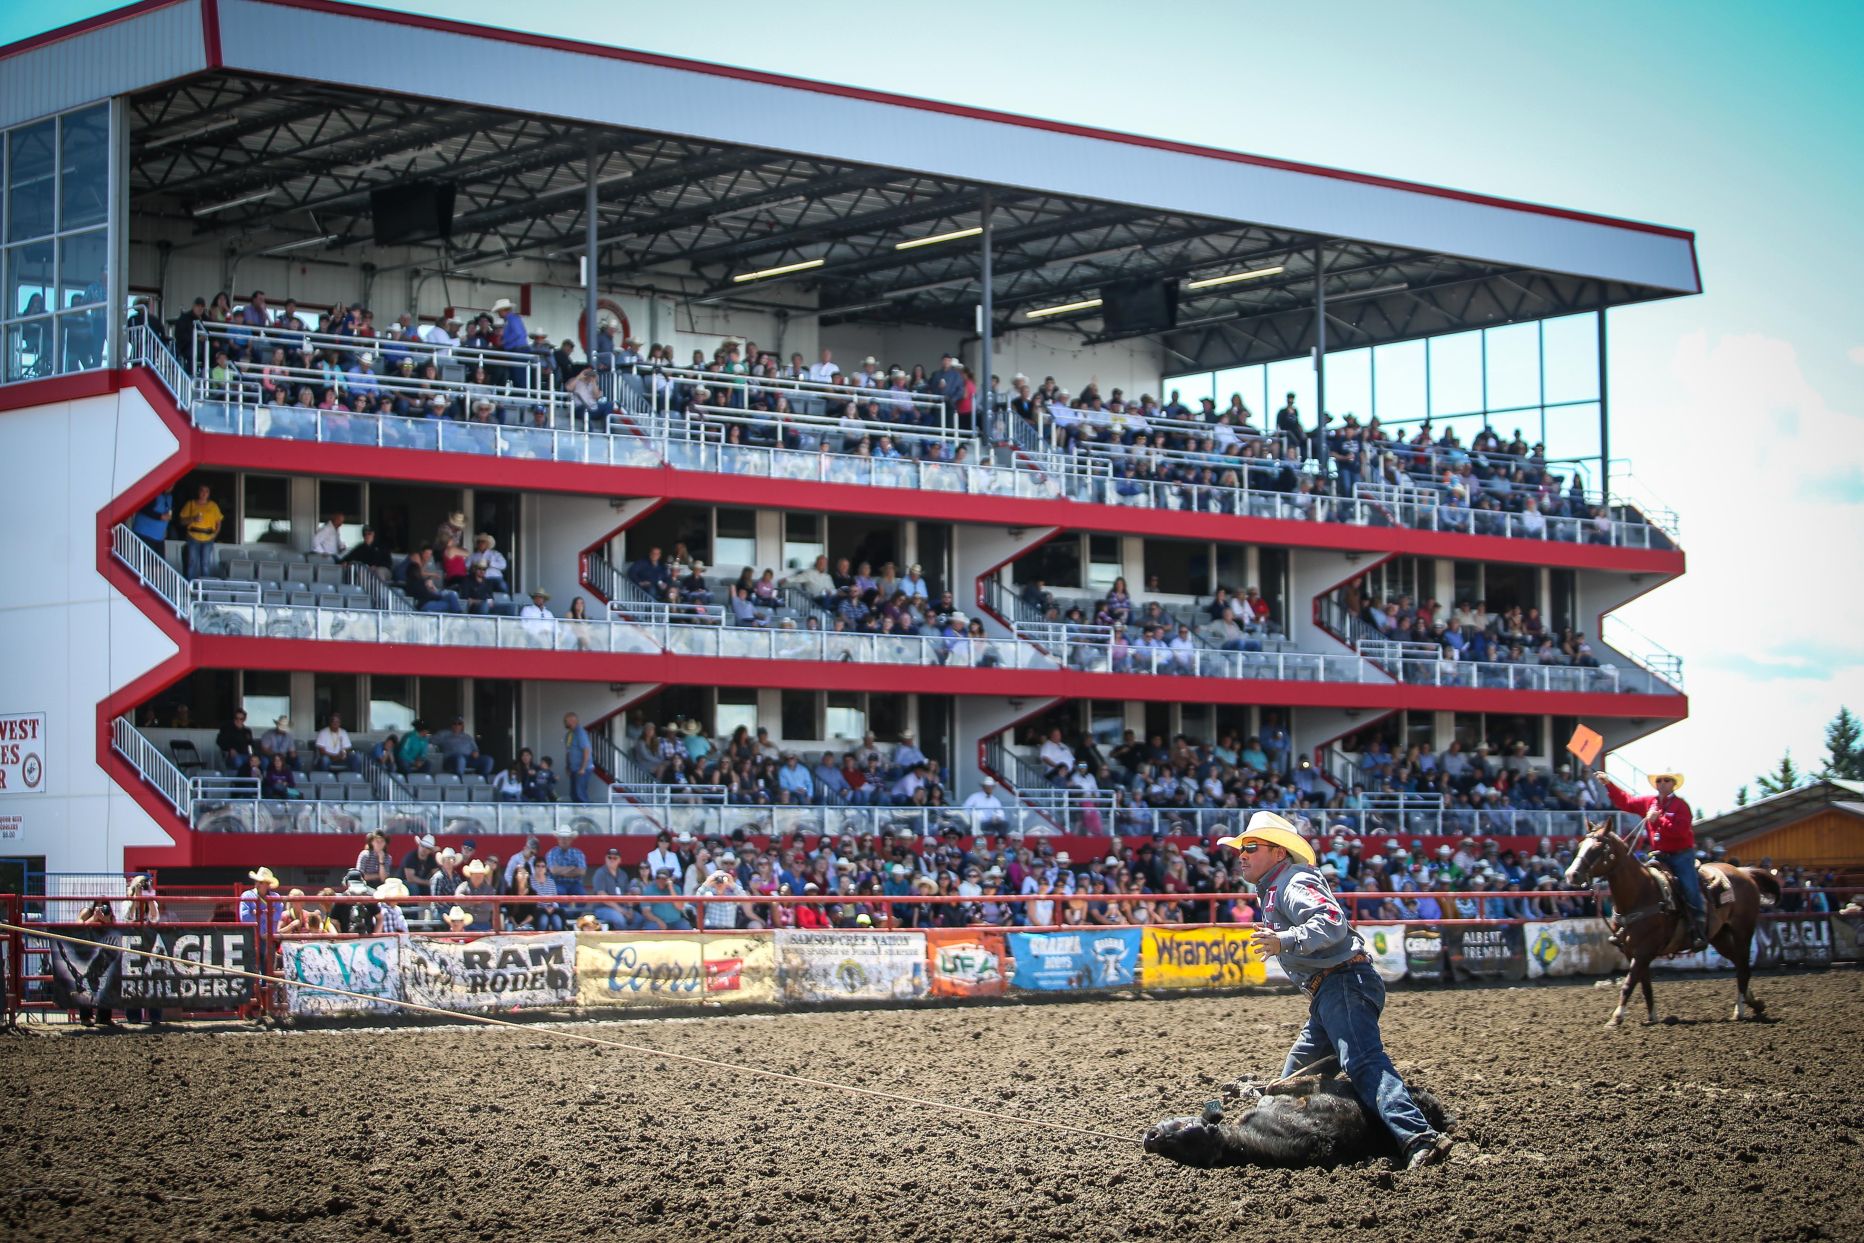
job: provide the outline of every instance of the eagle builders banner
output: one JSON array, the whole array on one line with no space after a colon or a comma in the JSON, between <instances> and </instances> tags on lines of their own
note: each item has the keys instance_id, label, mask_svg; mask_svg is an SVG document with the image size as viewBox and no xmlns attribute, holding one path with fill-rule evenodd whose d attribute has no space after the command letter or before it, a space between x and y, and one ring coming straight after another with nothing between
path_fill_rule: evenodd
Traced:
<instances>
[{"instance_id":1,"label":"eagle builders banner","mask_svg":"<svg viewBox=\"0 0 1864 1243\"><path fill-rule=\"evenodd\" d=\"M1521 980L1527 978L1527 962L1520 925L1483 926L1455 926L1444 931L1444 938L1454 971L1459 978Z\"/></svg>"},{"instance_id":2,"label":"eagle builders banner","mask_svg":"<svg viewBox=\"0 0 1864 1243\"><path fill-rule=\"evenodd\" d=\"M936 996L982 996L1003 994L1007 986L1006 968L1007 954L1004 933L984 930L947 929L926 931L929 992Z\"/></svg>"},{"instance_id":3,"label":"eagle builders banner","mask_svg":"<svg viewBox=\"0 0 1864 1243\"><path fill-rule=\"evenodd\" d=\"M403 990L408 1001L451 1010L478 1010L565 1007L576 999L575 933L490 935L462 940L411 935L404 943L402 965Z\"/></svg>"},{"instance_id":4,"label":"eagle builders banner","mask_svg":"<svg viewBox=\"0 0 1864 1243\"><path fill-rule=\"evenodd\" d=\"M1753 965L1764 967L1784 965L1829 965L1833 960L1832 919L1823 913L1810 914L1793 914L1772 918L1763 918L1758 925Z\"/></svg>"},{"instance_id":5,"label":"eagle builders banner","mask_svg":"<svg viewBox=\"0 0 1864 1243\"><path fill-rule=\"evenodd\" d=\"M84 944L45 940L50 952L53 998L63 1007L89 1006L197 1011L233 1010L255 998L255 982L247 978L216 973L215 968L258 971L255 931L251 925L227 924L124 926L103 929L81 924L49 924L45 930L80 939ZM116 946L183 959L183 964L143 958L117 952Z\"/></svg>"},{"instance_id":6,"label":"eagle builders banner","mask_svg":"<svg viewBox=\"0 0 1864 1243\"><path fill-rule=\"evenodd\" d=\"M1607 975L1629 967L1628 961L1610 940L1606 924L1597 917L1526 923L1523 927L1528 978Z\"/></svg>"},{"instance_id":7,"label":"eagle builders banner","mask_svg":"<svg viewBox=\"0 0 1864 1243\"><path fill-rule=\"evenodd\" d=\"M1131 986L1137 982L1142 943L1141 929L1085 928L1075 931L1056 933L1010 933L1006 939L1013 961L1012 986L1021 991L1063 991L1105 989Z\"/></svg>"},{"instance_id":8,"label":"eagle builders banner","mask_svg":"<svg viewBox=\"0 0 1864 1243\"><path fill-rule=\"evenodd\" d=\"M918 932L881 932L781 929L775 935L778 982L785 1001L810 1003L847 1000L891 1000L920 998L927 994L925 934Z\"/></svg>"},{"instance_id":9,"label":"eagle builders banner","mask_svg":"<svg viewBox=\"0 0 1864 1243\"><path fill-rule=\"evenodd\" d=\"M664 1005L703 1001L749 1004L776 1000L774 948L770 934L688 933L584 933L576 935L576 1000L582 1006Z\"/></svg>"},{"instance_id":10,"label":"eagle builders banner","mask_svg":"<svg viewBox=\"0 0 1864 1243\"><path fill-rule=\"evenodd\" d=\"M1144 927L1141 976L1145 987L1174 989L1227 987L1264 984L1267 977L1262 957L1249 945L1250 930L1242 928L1171 928Z\"/></svg>"},{"instance_id":11,"label":"eagle builders banner","mask_svg":"<svg viewBox=\"0 0 1864 1243\"><path fill-rule=\"evenodd\" d=\"M295 1015L333 1015L395 1012L399 1008L392 1003L401 999L400 938L392 936L347 939L282 940L280 974L293 984L286 989L289 1012ZM317 985L362 994L373 1000L339 995L297 985Z\"/></svg>"}]
</instances>

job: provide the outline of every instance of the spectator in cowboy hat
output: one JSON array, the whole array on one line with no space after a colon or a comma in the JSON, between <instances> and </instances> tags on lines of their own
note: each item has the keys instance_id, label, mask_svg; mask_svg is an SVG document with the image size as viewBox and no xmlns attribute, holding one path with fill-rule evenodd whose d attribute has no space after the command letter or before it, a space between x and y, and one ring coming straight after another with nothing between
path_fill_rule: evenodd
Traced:
<instances>
[{"instance_id":1,"label":"spectator in cowboy hat","mask_svg":"<svg viewBox=\"0 0 1864 1243\"><path fill-rule=\"evenodd\" d=\"M238 920L243 923L254 924L262 935L274 935L278 930L283 910L283 903L269 900L280 885L278 879L269 867L261 866L247 874L254 885L242 893L238 909Z\"/></svg>"},{"instance_id":2,"label":"spectator in cowboy hat","mask_svg":"<svg viewBox=\"0 0 1864 1243\"><path fill-rule=\"evenodd\" d=\"M456 904L447 911L443 918L448 931L454 933L462 933L468 931L474 917L460 906Z\"/></svg>"},{"instance_id":3,"label":"spectator in cowboy hat","mask_svg":"<svg viewBox=\"0 0 1864 1243\"><path fill-rule=\"evenodd\" d=\"M493 869L485 860L473 859L465 863L462 872L465 879L455 890L455 897L478 898L489 898L497 896L499 890L493 880ZM492 903L474 903L469 906L470 925L473 930L487 930L491 929Z\"/></svg>"},{"instance_id":4,"label":"spectator in cowboy hat","mask_svg":"<svg viewBox=\"0 0 1864 1243\"><path fill-rule=\"evenodd\" d=\"M405 912L394 900L411 897L408 887L398 878L390 877L377 888L375 895L379 904L374 931L379 935L405 933L409 930Z\"/></svg>"},{"instance_id":5,"label":"spectator in cowboy hat","mask_svg":"<svg viewBox=\"0 0 1864 1243\"><path fill-rule=\"evenodd\" d=\"M427 891L438 865L435 859L436 842L432 834L421 834L415 838L413 846L402 858L400 866L401 879L410 891Z\"/></svg>"},{"instance_id":6,"label":"spectator in cowboy hat","mask_svg":"<svg viewBox=\"0 0 1864 1243\"><path fill-rule=\"evenodd\" d=\"M574 827L566 826L557 831L555 835L557 844L546 855L545 864L561 895L582 895L587 893L586 879L588 867L584 853L575 846L577 831Z\"/></svg>"}]
</instances>

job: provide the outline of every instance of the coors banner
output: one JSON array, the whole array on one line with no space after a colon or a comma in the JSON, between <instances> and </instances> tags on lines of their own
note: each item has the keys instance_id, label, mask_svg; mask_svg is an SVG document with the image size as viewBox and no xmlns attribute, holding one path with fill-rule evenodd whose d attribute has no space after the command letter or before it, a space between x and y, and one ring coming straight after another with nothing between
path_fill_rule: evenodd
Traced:
<instances>
[{"instance_id":1,"label":"coors banner","mask_svg":"<svg viewBox=\"0 0 1864 1243\"><path fill-rule=\"evenodd\" d=\"M46 930L79 939L83 944L48 939L53 997L60 1006L218 1011L235 1009L254 999L255 982L245 977L221 974L212 968L257 971L254 929L246 924L166 925L100 928L79 924L49 924ZM116 951L117 946L185 959L185 965Z\"/></svg>"}]
</instances>

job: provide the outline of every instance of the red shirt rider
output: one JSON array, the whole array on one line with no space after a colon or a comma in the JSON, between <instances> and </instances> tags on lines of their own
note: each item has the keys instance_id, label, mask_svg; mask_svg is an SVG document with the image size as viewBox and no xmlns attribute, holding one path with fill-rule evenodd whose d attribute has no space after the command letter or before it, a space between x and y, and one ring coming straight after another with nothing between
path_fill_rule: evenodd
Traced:
<instances>
[{"instance_id":1,"label":"red shirt rider","mask_svg":"<svg viewBox=\"0 0 1864 1243\"><path fill-rule=\"evenodd\" d=\"M1665 853L1694 850L1693 814L1687 803L1674 793L1633 797L1608 780L1602 783L1606 792L1615 809L1643 817L1650 835L1651 849Z\"/></svg>"}]
</instances>

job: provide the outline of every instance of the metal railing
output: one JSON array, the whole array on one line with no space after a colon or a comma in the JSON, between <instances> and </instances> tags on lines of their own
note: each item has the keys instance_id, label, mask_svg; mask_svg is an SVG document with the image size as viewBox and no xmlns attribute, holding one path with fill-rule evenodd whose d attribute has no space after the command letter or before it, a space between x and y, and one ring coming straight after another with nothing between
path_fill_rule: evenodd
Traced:
<instances>
[{"instance_id":1,"label":"metal railing","mask_svg":"<svg viewBox=\"0 0 1864 1243\"><path fill-rule=\"evenodd\" d=\"M126 525L119 523L112 528L112 554L171 607L178 618L188 619L191 601L191 584L166 558L161 552L141 539Z\"/></svg>"},{"instance_id":2,"label":"metal railing","mask_svg":"<svg viewBox=\"0 0 1864 1243\"><path fill-rule=\"evenodd\" d=\"M125 334L128 361L148 365L182 410L192 409L194 401L194 384L186 369L151 326L145 324L128 327Z\"/></svg>"},{"instance_id":3,"label":"metal railing","mask_svg":"<svg viewBox=\"0 0 1864 1243\"><path fill-rule=\"evenodd\" d=\"M195 325L193 373L197 378L207 375L216 348L225 348L230 355L277 350L301 354L324 353L340 357L370 353L385 361L413 358L416 366L495 368L507 375L512 368L520 369L526 382L515 386L528 389L542 389L555 374L547 356L528 351L506 351L401 339L385 334L374 337L356 337L278 327L203 322ZM250 366L267 366L268 358L252 358Z\"/></svg>"},{"instance_id":4,"label":"metal railing","mask_svg":"<svg viewBox=\"0 0 1864 1243\"><path fill-rule=\"evenodd\" d=\"M1648 673L1679 692L1684 688L1683 659L1655 642L1615 614L1608 614L1602 621L1600 640L1613 651L1636 664Z\"/></svg>"},{"instance_id":5,"label":"metal railing","mask_svg":"<svg viewBox=\"0 0 1864 1243\"><path fill-rule=\"evenodd\" d=\"M184 817L190 817L193 805L192 785L189 778L160 747L137 730L129 718L117 717L112 720L112 747L155 789Z\"/></svg>"},{"instance_id":6,"label":"metal railing","mask_svg":"<svg viewBox=\"0 0 1864 1243\"><path fill-rule=\"evenodd\" d=\"M743 410L759 395L778 395L827 410L831 405L871 401L885 408L914 410L937 416L939 429L954 432L953 415L942 398L893 389L788 378L751 376L656 364L651 370L654 383L654 410L665 415L703 386L712 395L737 395L742 401L727 403Z\"/></svg>"}]
</instances>

